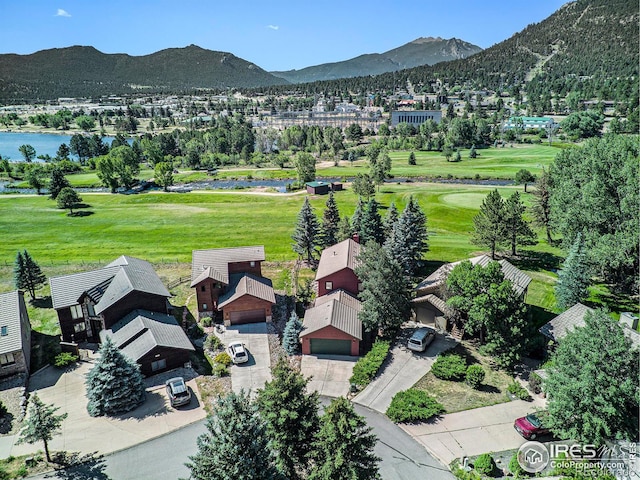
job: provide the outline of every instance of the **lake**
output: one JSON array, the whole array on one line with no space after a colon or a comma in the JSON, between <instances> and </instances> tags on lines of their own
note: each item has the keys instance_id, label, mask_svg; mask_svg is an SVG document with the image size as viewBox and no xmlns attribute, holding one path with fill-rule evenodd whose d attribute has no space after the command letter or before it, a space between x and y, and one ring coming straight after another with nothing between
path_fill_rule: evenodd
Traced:
<instances>
[{"instance_id":1,"label":"lake","mask_svg":"<svg viewBox=\"0 0 640 480\"><path fill-rule=\"evenodd\" d=\"M0 155L4 158L14 161L19 161L24 159L19 150L20 145L30 144L36 151L36 157L40 155L48 155L55 157L59 146L64 142L68 146L71 139L71 135L65 135L49 133L2 132L0 132ZM110 144L114 137L103 137L103 142Z\"/></svg>"}]
</instances>

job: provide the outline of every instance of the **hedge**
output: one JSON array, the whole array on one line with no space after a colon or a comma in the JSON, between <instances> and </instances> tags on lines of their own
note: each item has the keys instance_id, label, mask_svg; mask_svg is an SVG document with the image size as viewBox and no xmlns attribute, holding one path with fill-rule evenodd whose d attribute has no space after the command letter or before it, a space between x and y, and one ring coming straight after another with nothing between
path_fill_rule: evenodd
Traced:
<instances>
[{"instance_id":1,"label":"hedge","mask_svg":"<svg viewBox=\"0 0 640 480\"><path fill-rule=\"evenodd\" d=\"M424 421L445 411L444 407L435 398L430 396L424 391L412 388L405 391L401 391L395 394L388 409L387 408L386 414L393 422L409 422Z\"/></svg>"},{"instance_id":2,"label":"hedge","mask_svg":"<svg viewBox=\"0 0 640 480\"><path fill-rule=\"evenodd\" d=\"M390 342L386 341L376 341L373 345L371 350L363 357L358 360L354 366L350 382L353 385L362 388L369 384L373 379L387 356L390 346Z\"/></svg>"},{"instance_id":3,"label":"hedge","mask_svg":"<svg viewBox=\"0 0 640 480\"><path fill-rule=\"evenodd\" d=\"M465 359L456 354L444 354L439 356L438 356L431 369L432 374L440 379L458 381L463 379L466 375L467 367Z\"/></svg>"}]
</instances>

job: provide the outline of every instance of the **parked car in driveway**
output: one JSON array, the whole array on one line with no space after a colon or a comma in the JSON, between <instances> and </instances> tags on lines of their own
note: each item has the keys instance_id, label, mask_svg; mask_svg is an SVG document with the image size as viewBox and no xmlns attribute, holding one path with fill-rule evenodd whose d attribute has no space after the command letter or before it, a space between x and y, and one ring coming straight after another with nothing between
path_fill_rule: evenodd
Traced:
<instances>
[{"instance_id":1,"label":"parked car in driveway","mask_svg":"<svg viewBox=\"0 0 640 480\"><path fill-rule=\"evenodd\" d=\"M410 350L422 352L432 343L436 335L435 330L429 327L423 327L417 329L409 339L407 343L407 346Z\"/></svg>"},{"instance_id":2,"label":"parked car in driveway","mask_svg":"<svg viewBox=\"0 0 640 480\"><path fill-rule=\"evenodd\" d=\"M514 423L514 428L525 438L529 440L533 440L540 436L550 433L549 429L545 427L541 419L535 414L530 414L516 419Z\"/></svg>"},{"instance_id":3,"label":"parked car in driveway","mask_svg":"<svg viewBox=\"0 0 640 480\"><path fill-rule=\"evenodd\" d=\"M248 356L248 352L243 344L239 341L235 341L230 343L227 348L228 353L231 359L234 364L238 364L247 362L249 358Z\"/></svg>"},{"instance_id":4,"label":"parked car in driveway","mask_svg":"<svg viewBox=\"0 0 640 480\"><path fill-rule=\"evenodd\" d=\"M167 394L172 407L175 407L188 404L191 398L191 394L188 387L185 382L183 377L174 377L165 382Z\"/></svg>"}]
</instances>

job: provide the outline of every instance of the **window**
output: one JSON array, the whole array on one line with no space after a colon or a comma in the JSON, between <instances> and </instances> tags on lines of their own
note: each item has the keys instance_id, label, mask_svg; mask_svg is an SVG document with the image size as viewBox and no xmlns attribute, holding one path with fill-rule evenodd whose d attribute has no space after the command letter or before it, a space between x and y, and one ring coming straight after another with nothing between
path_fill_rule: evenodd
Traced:
<instances>
[{"instance_id":1,"label":"window","mask_svg":"<svg viewBox=\"0 0 640 480\"><path fill-rule=\"evenodd\" d=\"M202 307L203 311L206 311L208 306L209 305L205 303L201 305L203 306Z\"/></svg>"},{"instance_id":2,"label":"window","mask_svg":"<svg viewBox=\"0 0 640 480\"><path fill-rule=\"evenodd\" d=\"M153 361L151 365L152 367L152 371L157 371L166 368L166 359L160 359L156 361Z\"/></svg>"},{"instance_id":3,"label":"window","mask_svg":"<svg viewBox=\"0 0 640 480\"><path fill-rule=\"evenodd\" d=\"M7 336L8 334L8 326L3 326L1 327L0 328L0 335L3 336Z\"/></svg>"},{"instance_id":4,"label":"window","mask_svg":"<svg viewBox=\"0 0 640 480\"><path fill-rule=\"evenodd\" d=\"M206 286L204 285L201 286L201 291L204 292L206 291Z\"/></svg>"},{"instance_id":5,"label":"window","mask_svg":"<svg viewBox=\"0 0 640 480\"><path fill-rule=\"evenodd\" d=\"M95 316L95 312L93 304L89 303L88 302L87 307L88 315L91 316Z\"/></svg>"},{"instance_id":6,"label":"window","mask_svg":"<svg viewBox=\"0 0 640 480\"><path fill-rule=\"evenodd\" d=\"M325 284L325 289L328 290L333 290L333 282L331 281L326 281Z\"/></svg>"},{"instance_id":7,"label":"window","mask_svg":"<svg viewBox=\"0 0 640 480\"><path fill-rule=\"evenodd\" d=\"M75 320L75 319L79 319L84 317L81 305L74 305L70 307L71 313L72 318Z\"/></svg>"},{"instance_id":8,"label":"window","mask_svg":"<svg viewBox=\"0 0 640 480\"><path fill-rule=\"evenodd\" d=\"M77 333L82 332L86 330L86 326L84 322L80 323L78 323L74 324L74 332Z\"/></svg>"},{"instance_id":9,"label":"window","mask_svg":"<svg viewBox=\"0 0 640 480\"><path fill-rule=\"evenodd\" d=\"M250 261L250 267L255 267L256 263L255 261Z\"/></svg>"},{"instance_id":10,"label":"window","mask_svg":"<svg viewBox=\"0 0 640 480\"><path fill-rule=\"evenodd\" d=\"M0 366L4 366L16 363L15 362L14 354L12 353L8 353L4 354L0 354Z\"/></svg>"}]
</instances>

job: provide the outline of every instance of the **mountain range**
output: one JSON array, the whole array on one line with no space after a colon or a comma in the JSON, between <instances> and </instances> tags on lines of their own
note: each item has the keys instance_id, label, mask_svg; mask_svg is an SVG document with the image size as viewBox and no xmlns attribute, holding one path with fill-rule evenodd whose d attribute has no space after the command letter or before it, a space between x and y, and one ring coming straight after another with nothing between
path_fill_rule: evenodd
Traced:
<instances>
[{"instance_id":1,"label":"mountain range","mask_svg":"<svg viewBox=\"0 0 640 480\"><path fill-rule=\"evenodd\" d=\"M301 83L378 74L406 69L424 65L430 65L441 62L465 58L481 51L480 47L456 38L446 39L430 37L421 37L409 43L383 53L365 54L345 61L330 63L307 67L299 70L275 71L271 73L292 83Z\"/></svg>"}]
</instances>

